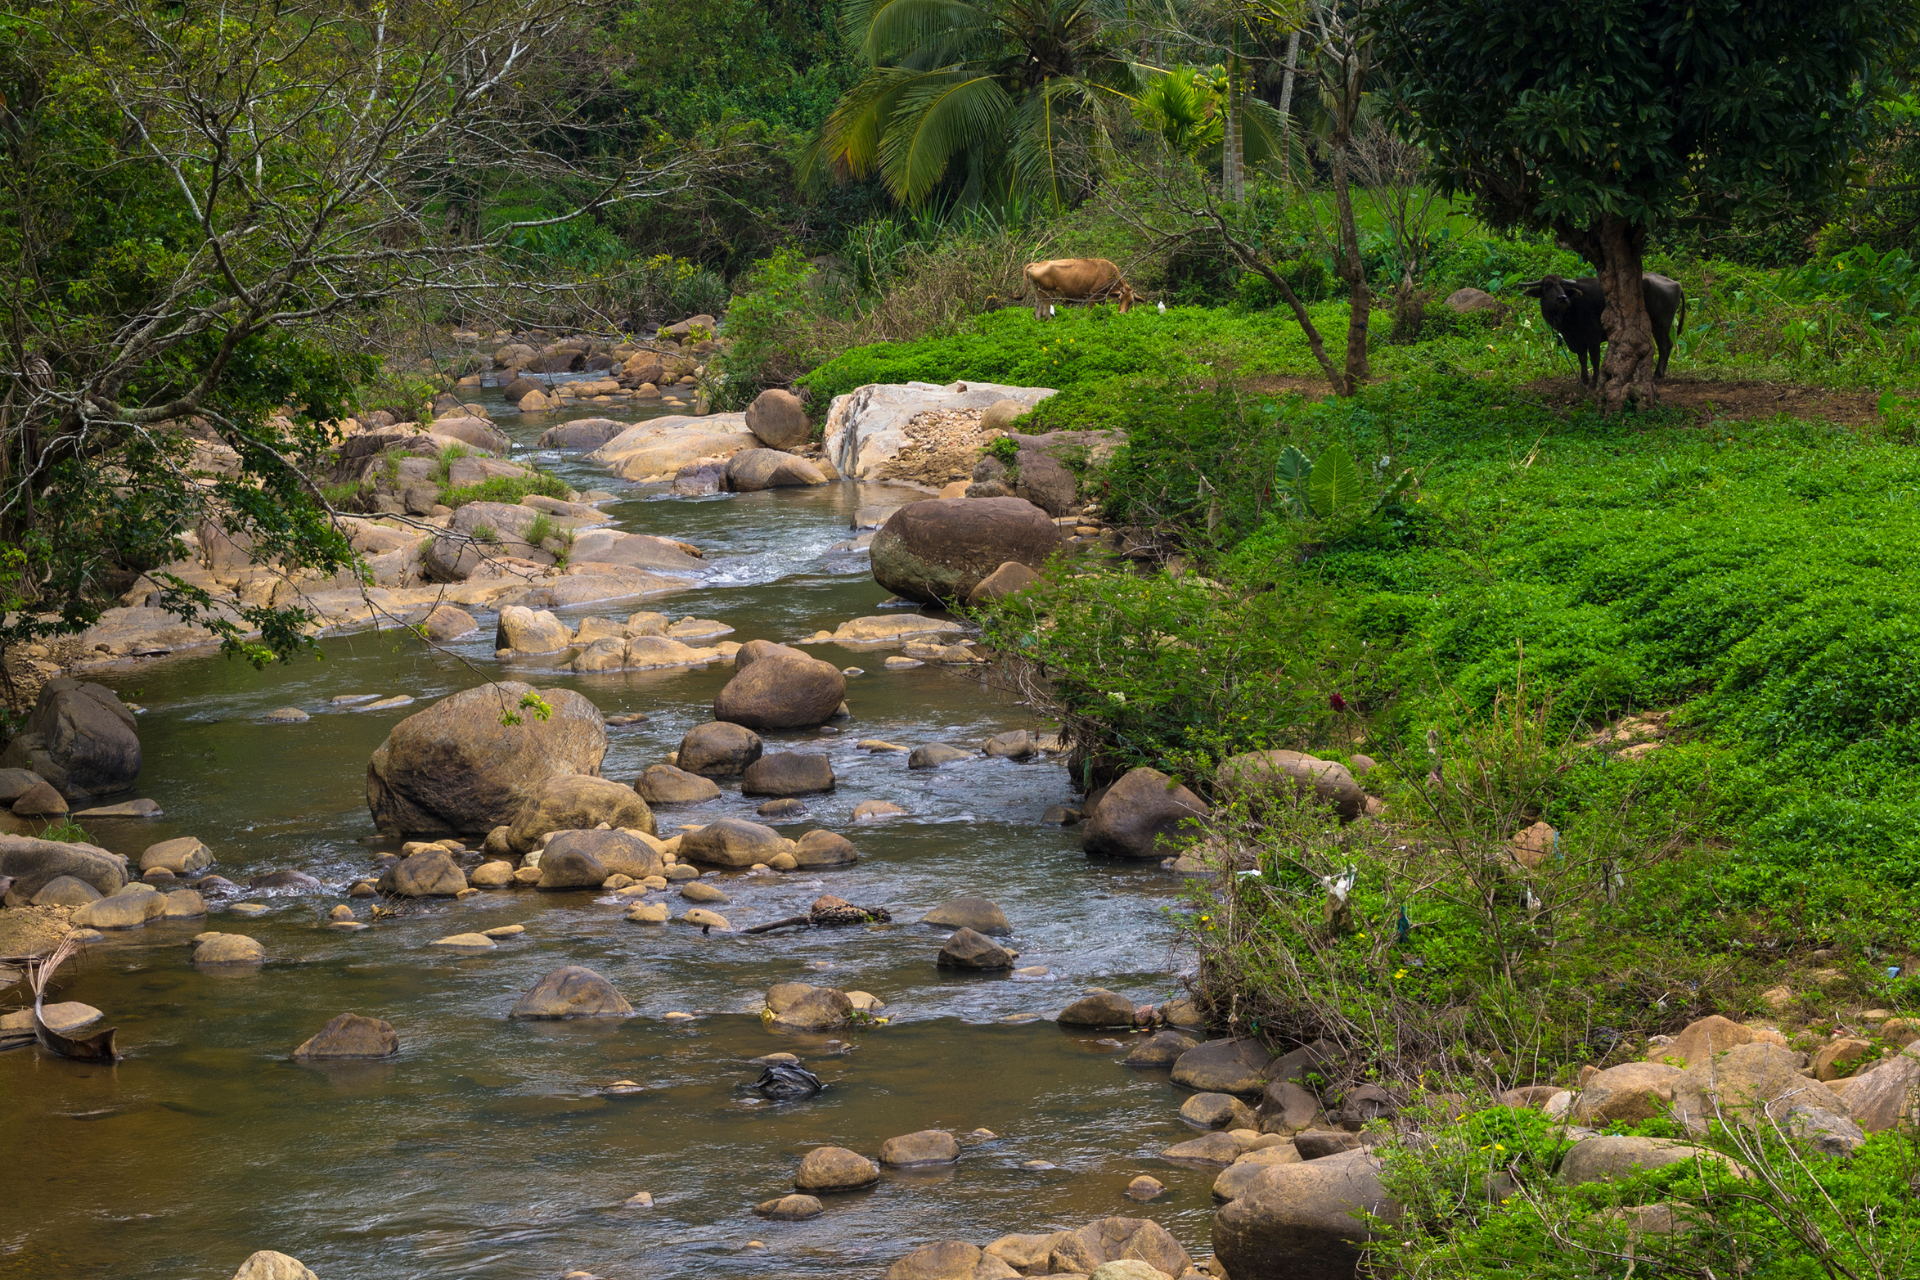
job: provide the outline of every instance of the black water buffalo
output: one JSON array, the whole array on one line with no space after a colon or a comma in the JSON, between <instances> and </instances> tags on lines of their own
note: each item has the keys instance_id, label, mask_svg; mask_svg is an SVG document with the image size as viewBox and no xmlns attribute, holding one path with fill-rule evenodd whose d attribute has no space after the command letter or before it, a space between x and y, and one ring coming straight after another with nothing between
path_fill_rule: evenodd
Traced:
<instances>
[{"instance_id":1,"label":"black water buffalo","mask_svg":"<svg viewBox=\"0 0 1920 1280\"><path fill-rule=\"evenodd\" d=\"M1591 361L1593 382L1597 384L1601 361L1600 347L1607 338L1601 319L1605 304L1605 294L1597 278L1589 277L1573 280L1552 275L1521 285L1524 295L1540 299L1543 316L1580 361L1582 386L1589 384L1588 367ZM1664 379L1672 346L1674 321L1677 313L1681 331L1685 331L1686 299L1682 285L1668 277L1649 273L1643 275L1644 298L1658 352L1655 379Z\"/></svg>"}]
</instances>

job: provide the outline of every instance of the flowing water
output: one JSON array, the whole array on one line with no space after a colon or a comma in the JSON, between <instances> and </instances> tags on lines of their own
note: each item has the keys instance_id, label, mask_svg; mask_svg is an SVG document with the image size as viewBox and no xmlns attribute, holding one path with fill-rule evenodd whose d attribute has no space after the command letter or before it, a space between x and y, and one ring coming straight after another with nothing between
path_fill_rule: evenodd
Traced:
<instances>
[{"instance_id":1,"label":"flowing water","mask_svg":"<svg viewBox=\"0 0 1920 1280\"><path fill-rule=\"evenodd\" d=\"M1072 832L1040 824L1043 810L1073 794L1059 764L983 758L910 774L901 755L857 751L856 738L976 745L998 731L1049 726L963 669L882 670L886 650L810 649L866 673L848 680L853 720L828 731L767 735L771 749L803 742L830 753L839 785L784 835L824 826L854 840L859 864L836 872L719 876L736 927L800 913L822 892L892 909L894 926L740 936L631 924L599 893L488 892L345 935L325 928L325 914L384 849L364 808L365 761L395 722L437 698L496 674L579 690L607 713L645 711L647 723L611 730L604 774L628 781L705 719L731 668L580 676L494 660L491 621L445 655L372 632L326 639L324 657L258 671L217 658L180 658L106 679L144 708L141 794L161 801L163 819L91 823L95 841L129 855L172 835L199 835L230 880L293 867L325 881L327 894L241 894L272 909L254 921L226 914L107 936L59 984L58 997L102 1007L126 1056L110 1068L53 1059L33 1047L0 1055L0 1166L6 1169L0 1276L225 1277L256 1248L293 1254L327 1280L409 1277L554 1277L576 1268L607 1277L873 1275L920 1244L1076 1226L1113 1213L1153 1217L1203 1255L1213 1174L1161 1161L1156 1152L1189 1136L1166 1072L1124 1068L1111 1033L1068 1033L1047 1020L1090 984L1158 1002L1173 994L1175 884L1159 868L1089 861ZM637 488L607 508L622 528L692 541L718 572L680 595L566 611L572 621L648 608L728 622L738 639L794 640L875 611L886 597L861 560L827 555L860 505L919 496L854 484L688 500ZM994 1131L936 1172L891 1171L871 1190L826 1197L826 1215L804 1223L763 1222L750 1206L785 1193L805 1150L829 1142L873 1155L886 1137L927 1128ZM913 922L930 906L966 893L992 897L1009 915L1021 963L1050 969L1045 981L943 972L933 964L944 931ZM890 1022L830 1037L773 1033L756 1016L770 984L798 980L875 993ZM516 997L563 963L603 972L638 1010L632 1019L528 1024L505 1017ZM379 1064L299 1065L288 1054L330 1017L349 1010L391 1021L403 1052ZM774 1105L747 1091L757 1055L795 1052L830 1085L814 1100ZM203 928L247 933L266 945L271 963L248 972L195 971L186 942ZM515 922L527 932L486 955L445 954L434 939ZM755 814L734 785L718 802L658 812L664 836L678 823ZM350 693L414 695L415 706L378 713L336 709L329 699ZM591 464L551 455L536 459L582 488L614 486ZM893 800L912 816L855 824L850 810L865 798ZM1141 1171L1167 1182L1169 1194L1142 1207L1121 1194ZM562 414L521 421L499 418L523 448ZM264 713L291 704L313 713L303 724L267 723ZM620 1207L638 1190L655 1196L650 1210ZM610 1096L604 1086L624 1078L645 1090Z\"/></svg>"}]
</instances>

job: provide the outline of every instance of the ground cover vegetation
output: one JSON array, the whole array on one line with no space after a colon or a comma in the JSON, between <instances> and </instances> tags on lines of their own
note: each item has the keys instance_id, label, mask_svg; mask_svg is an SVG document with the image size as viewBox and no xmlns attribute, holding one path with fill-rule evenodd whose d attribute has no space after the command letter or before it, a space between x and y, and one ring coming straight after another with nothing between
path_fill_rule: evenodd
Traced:
<instances>
[{"instance_id":1,"label":"ground cover vegetation","mask_svg":"<svg viewBox=\"0 0 1920 1280\"><path fill-rule=\"evenodd\" d=\"M455 326L627 331L701 312L724 316L705 390L718 408L788 385L821 417L832 397L869 382L981 380L1057 388L1017 429L1124 432L1109 462L1070 458L1108 519L1138 531L1151 557L1067 565L979 618L1023 685L1060 713L1088 789L1138 764L1162 769L1218 803L1204 849L1231 869L1178 916L1223 1024L1286 1043L1338 1037L1383 1081L1442 1080L1471 1096L1645 1053L1645 1038L1714 1011L1826 1033L1860 1007L1911 1008L1920 886L1920 585L1908 551L1920 526L1920 270L1911 251L1920 195L1912 5L1876 0L1827 7L1502 4L913 5L483 3L377 18L259 4L211 17L131 0L6 7L3 216L6 400L0 411L3 644L82 627L135 575L178 556L181 535L217 514L290 566L332 571L354 562L332 514L354 496L306 480L338 415L384 408L415 418L452 368L429 337ZM1708 1205L1719 1228L1632 1246L1656 1269L1687 1274L1901 1274L1912 1145L1882 1134L1844 1167L1809 1163L1794 1141L1729 1128L1708 1140L1777 1175L1741 1199L1697 1169L1571 1192L1538 1177L1559 1158L1545 1121L1500 1108L1392 1159L1407 1217L1376 1261L1411 1275L1620 1274L1622 1202ZM1639 317L1624 316L1598 403L1521 283L1599 268L1611 281L1659 271L1686 286L1670 381L1649 383ZM1386 820L1341 826L1313 808L1254 804L1215 784L1222 760L1271 747L1369 759ZM1115 260L1146 303L1033 316L1022 265L1077 255ZM220 622L250 657L289 656L306 633L298 611L225 612L183 590L167 606ZM194 475L186 423L198 419L241 454L239 477ZM442 491L447 505L565 490L540 476ZM1526 865L1508 852L1538 822L1555 834Z\"/></svg>"}]
</instances>

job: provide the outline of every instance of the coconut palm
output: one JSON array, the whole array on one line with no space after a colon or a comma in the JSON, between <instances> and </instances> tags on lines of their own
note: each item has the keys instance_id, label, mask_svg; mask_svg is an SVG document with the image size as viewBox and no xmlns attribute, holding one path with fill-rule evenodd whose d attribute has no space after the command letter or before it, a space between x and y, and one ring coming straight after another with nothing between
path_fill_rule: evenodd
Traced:
<instances>
[{"instance_id":1,"label":"coconut palm","mask_svg":"<svg viewBox=\"0 0 1920 1280\"><path fill-rule=\"evenodd\" d=\"M1142 71L1108 30L1097 0L849 0L843 18L849 40L872 66L865 78L844 95L821 131L812 159L863 174L877 170L896 199L915 205L925 200L944 179L958 178L960 200L970 203L1019 189L1062 201L1068 185L1061 174L1066 153L1080 146L1103 147L1105 122L1136 95Z\"/></svg>"}]
</instances>

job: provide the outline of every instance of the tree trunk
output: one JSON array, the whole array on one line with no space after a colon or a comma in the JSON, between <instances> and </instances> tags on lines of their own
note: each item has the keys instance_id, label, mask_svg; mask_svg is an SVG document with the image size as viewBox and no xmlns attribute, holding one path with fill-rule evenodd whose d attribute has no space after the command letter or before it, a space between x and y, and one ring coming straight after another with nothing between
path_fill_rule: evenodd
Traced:
<instances>
[{"instance_id":1,"label":"tree trunk","mask_svg":"<svg viewBox=\"0 0 1920 1280\"><path fill-rule=\"evenodd\" d=\"M1291 111L1301 36L1300 30L1296 29L1289 34L1286 67L1283 75L1281 96L1278 110L1282 118L1281 149L1281 164L1290 171L1291 166L1290 142L1291 128Z\"/></svg>"},{"instance_id":2,"label":"tree trunk","mask_svg":"<svg viewBox=\"0 0 1920 1280\"><path fill-rule=\"evenodd\" d=\"M1642 258L1644 232L1626 221L1610 216L1603 216L1600 228L1601 269L1599 278L1607 300L1601 320L1608 341L1597 388L1603 412L1616 412L1631 400L1641 409L1651 409L1656 404L1653 385L1654 347L1650 320L1645 304Z\"/></svg>"},{"instance_id":3,"label":"tree trunk","mask_svg":"<svg viewBox=\"0 0 1920 1280\"><path fill-rule=\"evenodd\" d=\"M1223 159L1222 180L1223 194L1228 201L1238 203L1244 201L1244 149L1242 144L1241 97L1234 57L1229 54L1226 65L1227 84L1223 123Z\"/></svg>"},{"instance_id":4,"label":"tree trunk","mask_svg":"<svg viewBox=\"0 0 1920 1280\"><path fill-rule=\"evenodd\" d=\"M1339 223L1339 276L1350 286L1349 319L1345 367L1347 386L1345 394L1354 394L1360 385L1370 380L1367 341L1371 299L1359 243L1351 195L1348 167L1348 139L1343 129L1333 140L1331 151L1331 169Z\"/></svg>"}]
</instances>

